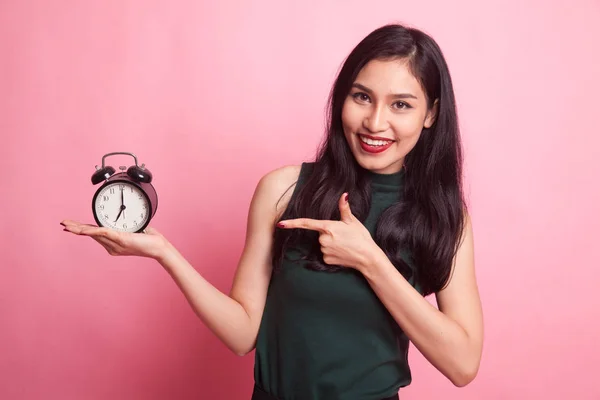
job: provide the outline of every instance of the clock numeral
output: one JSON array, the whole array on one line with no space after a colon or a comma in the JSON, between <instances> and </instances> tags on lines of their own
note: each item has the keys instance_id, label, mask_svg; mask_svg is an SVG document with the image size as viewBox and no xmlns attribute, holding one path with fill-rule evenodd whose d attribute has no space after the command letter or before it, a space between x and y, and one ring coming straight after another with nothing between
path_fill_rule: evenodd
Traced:
<instances>
[{"instance_id":1,"label":"clock numeral","mask_svg":"<svg viewBox=\"0 0 600 400\"><path fill-rule=\"evenodd\" d=\"M104 201L108 201L109 199L109 197L105 195L102 197L103 202Z\"/></svg>"},{"instance_id":2,"label":"clock numeral","mask_svg":"<svg viewBox=\"0 0 600 400\"><path fill-rule=\"evenodd\" d=\"M144 214L142 214L144 213L140 214L140 218L144 219L142 218L144 218Z\"/></svg>"},{"instance_id":3,"label":"clock numeral","mask_svg":"<svg viewBox=\"0 0 600 400\"><path fill-rule=\"evenodd\" d=\"M99 208L100 210L104 210L104 205L100 205Z\"/></svg>"},{"instance_id":4,"label":"clock numeral","mask_svg":"<svg viewBox=\"0 0 600 400\"><path fill-rule=\"evenodd\" d=\"M115 189L116 188L112 187L110 189L110 194L114 194L115 193Z\"/></svg>"},{"instance_id":5,"label":"clock numeral","mask_svg":"<svg viewBox=\"0 0 600 400\"><path fill-rule=\"evenodd\" d=\"M134 220L133 222L134 226L138 227L136 226L138 226L138 222Z\"/></svg>"},{"instance_id":6,"label":"clock numeral","mask_svg":"<svg viewBox=\"0 0 600 400\"><path fill-rule=\"evenodd\" d=\"M104 219L108 220L108 214L104 214Z\"/></svg>"},{"instance_id":7,"label":"clock numeral","mask_svg":"<svg viewBox=\"0 0 600 400\"><path fill-rule=\"evenodd\" d=\"M119 188L121 191L124 190L125 187L122 183L121 185L120 183Z\"/></svg>"},{"instance_id":8,"label":"clock numeral","mask_svg":"<svg viewBox=\"0 0 600 400\"><path fill-rule=\"evenodd\" d=\"M125 229L127 229L127 225L125 222L123 225L124 230Z\"/></svg>"}]
</instances>

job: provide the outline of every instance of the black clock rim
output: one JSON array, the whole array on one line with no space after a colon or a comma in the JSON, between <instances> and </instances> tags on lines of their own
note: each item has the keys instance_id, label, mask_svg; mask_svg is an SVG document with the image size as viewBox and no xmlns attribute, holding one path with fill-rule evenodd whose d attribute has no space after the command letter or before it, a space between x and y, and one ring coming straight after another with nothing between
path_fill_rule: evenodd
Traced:
<instances>
[{"instance_id":1,"label":"black clock rim","mask_svg":"<svg viewBox=\"0 0 600 400\"><path fill-rule=\"evenodd\" d=\"M106 186L111 185L117 183L124 183L133 185L137 187L145 197L147 202L150 206L149 215L146 221L142 227L131 233L141 233L148 226L150 222L153 217L152 203L149 197L144 189L139 184L134 181L125 179L117 178L117 179L105 181L96 191L92 199L92 212L94 219L96 223L99 227L103 227L96 214L94 205L98 195ZM108 229L113 229L111 228L105 227ZM122 232L121 230L116 232Z\"/></svg>"}]
</instances>

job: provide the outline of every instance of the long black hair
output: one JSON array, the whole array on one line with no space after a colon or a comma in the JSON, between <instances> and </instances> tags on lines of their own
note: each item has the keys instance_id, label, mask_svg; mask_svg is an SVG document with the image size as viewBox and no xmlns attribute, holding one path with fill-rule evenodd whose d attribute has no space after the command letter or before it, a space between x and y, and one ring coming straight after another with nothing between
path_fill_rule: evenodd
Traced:
<instances>
[{"instance_id":1,"label":"long black hair","mask_svg":"<svg viewBox=\"0 0 600 400\"><path fill-rule=\"evenodd\" d=\"M356 161L346 140L342 125L342 107L354 81L362 68L371 60L406 59L411 71L423 88L430 110L437 99L436 119L430 128L423 128L418 142L405 158L401 200L384 211L377 223L374 239L398 270L408 279L417 285L424 296L441 290L448 282L455 254L462 236L466 206L462 191L462 152L453 87L449 71L441 50L432 38L420 30L391 23L377 29L364 38L348 56L338 74L329 96L327 111L326 135L318 150L312 172L290 201L280 220L302 217L335 220L340 218L338 202L343 192L348 192L353 214L362 222L367 216L370 205L370 186L369 175ZM272 259L275 271L279 268L288 248L303 246L307 268L330 272L341 271L342 267L324 264L317 232L301 229L275 229Z\"/></svg>"}]
</instances>

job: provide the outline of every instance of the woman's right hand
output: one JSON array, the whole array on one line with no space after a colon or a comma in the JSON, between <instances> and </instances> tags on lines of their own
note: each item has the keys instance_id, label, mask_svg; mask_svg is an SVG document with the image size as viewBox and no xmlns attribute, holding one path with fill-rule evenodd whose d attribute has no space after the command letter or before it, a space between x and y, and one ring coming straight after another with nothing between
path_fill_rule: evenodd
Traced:
<instances>
[{"instance_id":1,"label":"woman's right hand","mask_svg":"<svg viewBox=\"0 0 600 400\"><path fill-rule=\"evenodd\" d=\"M157 260L164 255L168 246L168 240L154 228L148 227L145 229L145 233L136 233L120 232L107 228L81 223L71 220L65 220L60 223L64 226L64 230L77 235L87 236L92 238L103 246L111 256L138 256L152 258Z\"/></svg>"}]
</instances>

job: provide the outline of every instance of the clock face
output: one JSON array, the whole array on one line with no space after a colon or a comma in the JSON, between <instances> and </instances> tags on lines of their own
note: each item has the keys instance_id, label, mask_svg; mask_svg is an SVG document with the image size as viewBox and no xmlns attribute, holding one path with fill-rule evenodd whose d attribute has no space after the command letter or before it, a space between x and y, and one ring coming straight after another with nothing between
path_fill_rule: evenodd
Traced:
<instances>
[{"instance_id":1,"label":"clock face","mask_svg":"<svg viewBox=\"0 0 600 400\"><path fill-rule=\"evenodd\" d=\"M102 226L125 232L136 232L147 223L150 212L150 207L146 195L136 186L130 183L124 182L114 182L103 187L97 194L93 206L97 221Z\"/></svg>"}]
</instances>

